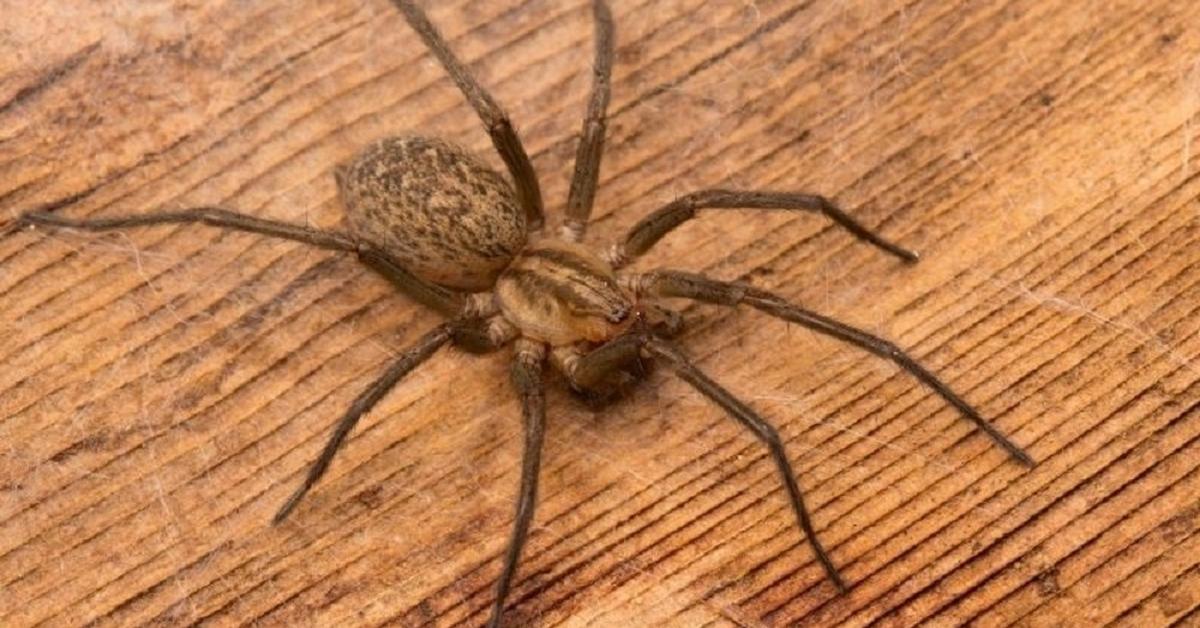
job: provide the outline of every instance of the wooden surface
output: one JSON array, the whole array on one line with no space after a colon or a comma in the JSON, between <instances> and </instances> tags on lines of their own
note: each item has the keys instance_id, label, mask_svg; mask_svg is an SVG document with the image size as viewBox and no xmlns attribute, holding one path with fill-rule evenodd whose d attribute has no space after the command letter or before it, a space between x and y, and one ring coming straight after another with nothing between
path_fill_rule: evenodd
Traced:
<instances>
[{"instance_id":1,"label":"wooden surface","mask_svg":"<svg viewBox=\"0 0 1200 628\"><path fill-rule=\"evenodd\" d=\"M750 626L907 624L1200 625L1200 119L1200 4L1185 0L773 1L613 0L619 46L608 148L592 241L606 243L653 208L685 192L716 185L822 191L925 258L907 268L815 218L737 212L709 216L664 240L642 267L662 264L748 280L895 340L944 377L1041 462L1025 471L894 365L754 313L691 307L685 347L711 373L780 425L825 542L855 589L838 597L796 532L774 469L758 444L690 389L659 372L629 399L595 413L553 385L540 507L508 617L512 626ZM509 529L521 447L518 409L507 384L507 357L443 353L393 392L361 425L325 480L282 527L268 523L342 410L386 361L438 320L347 258L263 238L191 226L115 233L17 232L0 240L0 624L445 625L483 622ZM341 221L331 170L369 139L415 129L463 142L500 166L475 118L411 31L384 0L320 2L53 1L5 6L0 38L0 216L72 196L66 215L113 215L205 203L326 227ZM589 78L592 21L583 0L427 1L433 19L517 121L554 214L561 211Z\"/></svg>"}]
</instances>

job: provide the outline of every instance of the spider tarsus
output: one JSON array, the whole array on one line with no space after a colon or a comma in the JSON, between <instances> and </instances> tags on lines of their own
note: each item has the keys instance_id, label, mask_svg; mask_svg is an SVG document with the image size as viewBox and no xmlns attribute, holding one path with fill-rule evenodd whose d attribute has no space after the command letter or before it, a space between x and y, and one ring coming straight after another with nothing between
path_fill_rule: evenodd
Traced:
<instances>
[{"instance_id":1,"label":"spider tarsus","mask_svg":"<svg viewBox=\"0 0 1200 628\"><path fill-rule=\"evenodd\" d=\"M890 252L901 258L905 262L909 264L914 264L920 261L920 254L914 251L894 245L887 250Z\"/></svg>"},{"instance_id":2,"label":"spider tarsus","mask_svg":"<svg viewBox=\"0 0 1200 628\"><path fill-rule=\"evenodd\" d=\"M487 624L487 628L499 628L501 625L501 619L503 611L503 605L498 599L493 605L492 613Z\"/></svg>"},{"instance_id":3,"label":"spider tarsus","mask_svg":"<svg viewBox=\"0 0 1200 628\"><path fill-rule=\"evenodd\" d=\"M1020 447L1006 438L1003 438L997 441L1010 455L1013 458L1024 465L1029 468L1034 468L1037 464L1036 460Z\"/></svg>"},{"instance_id":4,"label":"spider tarsus","mask_svg":"<svg viewBox=\"0 0 1200 628\"><path fill-rule=\"evenodd\" d=\"M24 212L17 218L17 224L34 227L41 226L46 226L73 229L93 229L87 219L76 219L60 215L45 209L36 209Z\"/></svg>"},{"instance_id":5,"label":"spider tarsus","mask_svg":"<svg viewBox=\"0 0 1200 628\"><path fill-rule=\"evenodd\" d=\"M272 518L272 525L279 525L287 518L307 491L303 489L297 491L289 498Z\"/></svg>"},{"instance_id":6,"label":"spider tarsus","mask_svg":"<svg viewBox=\"0 0 1200 628\"><path fill-rule=\"evenodd\" d=\"M1036 466L1036 461L1023 448L1016 444L989 422L983 418L975 408L959 397L944 384L922 368L925 377L917 376L935 389L944 399L948 401L990 438L993 442L1004 450L1015 460L1029 468Z\"/></svg>"},{"instance_id":7,"label":"spider tarsus","mask_svg":"<svg viewBox=\"0 0 1200 628\"><path fill-rule=\"evenodd\" d=\"M851 586L838 574L832 574L830 577L840 596L849 593Z\"/></svg>"},{"instance_id":8,"label":"spider tarsus","mask_svg":"<svg viewBox=\"0 0 1200 628\"><path fill-rule=\"evenodd\" d=\"M1010 457L1029 468L1035 467L1037 463L1026 451L999 432L989 426L989 424L977 422L989 437L998 445L1008 453ZM983 421L980 417L979 421Z\"/></svg>"},{"instance_id":9,"label":"spider tarsus","mask_svg":"<svg viewBox=\"0 0 1200 628\"><path fill-rule=\"evenodd\" d=\"M1036 466L1036 461L1023 449L981 416L975 408L960 398L938 380L934 379L932 375L928 375L929 379L921 378L931 385L942 397L948 401L992 440L997 445L1008 453L1010 457L1029 468Z\"/></svg>"},{"instance_id":10,"label":"spider tarsus","mask_svg":"<svg viewBox=\"0 0 1200 628\"><path fill-rule=\"evenodd\" d=\"M6 235L24 226L48 225L53 226L70 226L69 219L58 218L53 212L77 201L90 194L92 190L87 190L53 201L40 204L15 216L11 222L0 224L0 235ZM64 220L68 222L58 222Z\"/></svg>"},{"instance_id":11,"label":"spider tarsus","mask_svg":"<svg viewBox=\"0 0 1200 628\"><path fill-rule=\"evenodd\" d=\"M828 578L834 585L841 595L849 591L849 586L818 539L815 530L810 528L811 523L801 522L801 528L818 561L824 569Z\"/></svg>"},{"instance_id":12,"label":"spider tarsus","mask_svg":"<svg viewBox=\"0 0 1200 628\"><path fill-rule=\"evenodd\" d=\"M863 229L861 232L855 229L851 229L858 237L911 265L916 263L920 260L920 256L917 252L913 251L881 237L872 232Z\"/></svg>"},{"instance_id":13,"label":"spider tarsus","mask_svg":"<svg viewBox=\"0 0 1200 628\"><path fill-rule=\"evenodd\" d=\"M826 564L826 573L829 577L829 581L833 583L834 588L838 591L839 596L843 596L851 590L850 582L847 582L845 578L842 578L841 574L836 568L830 569L832 567L832 563Z\"/></svg>"}]
</instances>

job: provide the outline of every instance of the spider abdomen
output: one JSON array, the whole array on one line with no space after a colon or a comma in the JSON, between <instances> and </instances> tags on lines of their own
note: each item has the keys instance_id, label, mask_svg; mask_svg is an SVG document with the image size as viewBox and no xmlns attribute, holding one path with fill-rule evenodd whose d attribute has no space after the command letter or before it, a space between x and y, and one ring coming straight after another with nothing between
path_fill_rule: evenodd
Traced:
<instances>
[{"instance_id":1,"label":"spider abdomen","mask_svg":"<svg viewBox=\"0 0 1200 628\"><path fill-rule=\"evenodd\" d=\"M415 274L431 282L459 290L480 291L492 287L500 273L520 251L527 238L526 216L508 182L471 153L446 141L415 136L385 138L370 145L337 172L339 192L346 209L350 225L356 235L388 252Z\"/></svg>"},{"instance_id":2,"label":"spider abdomen","mask_svg":"<svg viewBox=\"0 0 1200 628\"><path fill-rule=\"evenodd\" d=\"M632 298L618 283L615 273L609 264L581 245L555 240L545 240L530 244L500 276L495 289L496 300L505 318L517 326L524 336L557 346L572 344L582 341L598 343L611 339L627 327L634 306Z\"/></svg>"}]
</instances>

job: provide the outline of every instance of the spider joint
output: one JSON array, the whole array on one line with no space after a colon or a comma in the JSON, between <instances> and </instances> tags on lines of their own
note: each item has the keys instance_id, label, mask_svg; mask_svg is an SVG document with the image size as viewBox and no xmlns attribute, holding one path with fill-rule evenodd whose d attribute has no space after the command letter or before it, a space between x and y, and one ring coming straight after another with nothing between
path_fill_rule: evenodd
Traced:
<instances>
[{"instance_id":1,"label":"spider joint","mask_svg":"<svg viewBox=\"0 0 1200 628\"><path fill-rule=\"evenodd\" d=\"M560 228L560 233L562 238L571 242L578 242L582 240L585 225L578 221L568 219Z\"/></svg>"},{"instance_id":2,"label":"spider joint","mask_svg":"<svg viewBox=\"0 0 1200 628\"><path fill-rule=\"evenodd\" d=\"M625 275L621 276L617 279L620 287L628 292L635 298L639 298L649 292L657 279L657 274L652 273Z\"/></svg>"},{"instance_id":3,"label":"spider joint","mask_svg":"<svg viewBox=\"0 0 1200 628\"><path fill-rule=\"evenodd\" d=\"M573 347L557 347L552 350L551 355L552 360L562 373L569 379L574 379L578 373L581 356L578 350Z\"/></svg>"},{"instance_id":4,"label":"spider joint","mask_svg":"<svg viewBox=\"0 0 1200 628\"><path fill-rule=\"evenodd\" d=\"M498 307L494 300L494 295L489 292L482 292L469 295L463 303L462 316L470 318L482 318L494 315L498 312Z\"/></svg>"},{"instance_id":5,"label":"spider joint","mask_svg":"<svg viewBox=\"0 0 1200 628\"><path fill-rule=\"evenodd\" d=\"M622 268L629 260L628 253L626 247L623 243L617 243L610 246L601 256L614 268Z\"/></svg>"}]
</instances>

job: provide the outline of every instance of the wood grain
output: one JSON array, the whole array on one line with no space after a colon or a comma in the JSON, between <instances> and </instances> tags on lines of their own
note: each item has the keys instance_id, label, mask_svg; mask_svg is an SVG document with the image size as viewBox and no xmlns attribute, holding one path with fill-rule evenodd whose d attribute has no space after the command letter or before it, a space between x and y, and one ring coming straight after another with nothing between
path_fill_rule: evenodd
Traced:
<instances>
[{"instance_id":1,"label":"wood grain","mask_svg":"<svg viewBox=\"0 0 1200 628\"><path fill-rule=\"evenodd\" d=\"M924 255L920 265L902 266L816 218L744 212L707 216L666 239L645 262L752 281L908 347L1041 461L1033 471L1017 466L928 391L888 363L754 313L692 307L684 345L704 368L779 424L825 542L855 588L838 597L796 532L773 467L758 443L692 391L660 372L628 399L602 411L586 410L555 384L538 516L507 617L514 626L1010 625L1200 625L1200 122L1200 4L1175 0L784 1L612 0L619 37L610 136L591 241L606 243L655 207L689 191L714 185L805 190L831 195L864 221ZM267 524L345 406L390 357L438 321L348 258L256 236L180 226L104 235L8 230L0 251L0 624L478 625L485 618L511 518L520 454L519 410L507 384L507 357L442 353L368 415L323 482L283 527ZM6 8L0 38L0 216L59 200L69 216L112 215L205 203L326 227L342 220L331 171L371 138L414 129L462 142L501 165L459 94L388 2L72 2L53 0ZM591 22L586 2L450 0L428 4L431 17L518 123L555 218L560 217L590 76Z\"/></svg>"}]
</instances>

